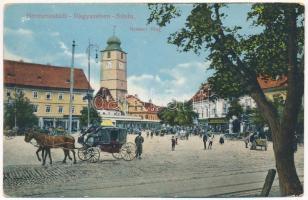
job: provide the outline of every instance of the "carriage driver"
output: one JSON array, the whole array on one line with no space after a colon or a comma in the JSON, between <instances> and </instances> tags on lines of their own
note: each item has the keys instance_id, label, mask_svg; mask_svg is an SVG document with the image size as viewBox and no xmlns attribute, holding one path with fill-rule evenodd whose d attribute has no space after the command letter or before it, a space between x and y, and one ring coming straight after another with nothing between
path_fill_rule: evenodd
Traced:
<instances>
[{"instance_id":1,"label":"carriage driver","mask_svg":"<svg viewBox=\"0 0 308 200\"><path fill-rule=\"evenodd\" d=\"M141 158L142 150L142 143L144 142L144 138L141 136L141 132L139 132L137 137L135 139L135 143L137 147L136 154L136 158L142 159Z\"/></svg>"}]
</instances>

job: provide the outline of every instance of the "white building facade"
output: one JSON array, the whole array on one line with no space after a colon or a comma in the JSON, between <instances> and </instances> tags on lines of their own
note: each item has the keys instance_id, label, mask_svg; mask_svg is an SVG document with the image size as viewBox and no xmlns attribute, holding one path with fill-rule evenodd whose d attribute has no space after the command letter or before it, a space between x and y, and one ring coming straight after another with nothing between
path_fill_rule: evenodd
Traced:
<instances>
[{"instance_id":1,"label":"white building facade","mask_svg":"<svg viewBox=\"0 0 308 200\"><path fill-rule=\"evenodd\" d=\"M233 127L233 121L236 120L236 116L229 120L225 118L227 114L230 106L229 100L221 98L211 92L211 90L208 84L203 84L197 93L192 97L191 101L193 106L193 110L198 114L198 121L197 119L199 125L203 125L214 131L221 132L227 132L232 133ZM254 100L249 96L244 96L239 99L239 103L243 108L244 110L256 108L256 104ZM243 120L241 120L240 125L240 132L242 132L250 129L252 126Z\"/></svg>"},{"instance_id":2,"label":"white building facade","mask_svg":"<svg viewBox=\"0 0 308 200\"><path fill-rule=\"evenodd\" d=\"M214 131L221 132L226 132L229 127L229 123L227 119L226 118L226 114L228 113L228 109L230 105L228 101L228 100L223 99L214 94L211 94L211 91L208 84L203 84L199 91L194 95L190 101L192 102L193 109L198 115L198 124L202 126L202 125L205 126Z\"/></svg>"},{"instance_id":3,"label":"white building facade","mask_svg":"<svg viewBox=\"0 0 308 200\"><path fill-rule=\"evenodd\" d=\"M228 100L223 99L219 99L219 98L212 101L208 100L208 98L200 101L193 101L193 110L198 114L198 118L201 119L218 118L222 118L226 117L227 112L230 105L228 101Z\"/></svg>"}]
</instances>

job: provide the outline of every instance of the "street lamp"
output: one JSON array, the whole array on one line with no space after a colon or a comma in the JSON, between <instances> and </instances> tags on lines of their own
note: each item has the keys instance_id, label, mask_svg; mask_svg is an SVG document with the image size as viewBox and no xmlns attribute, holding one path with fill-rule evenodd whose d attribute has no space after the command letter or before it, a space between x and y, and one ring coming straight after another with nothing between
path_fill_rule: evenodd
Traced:
<instances>
[{"instance_id":1,"label":"street lamp","mask_svg":"<svg viewBox=\"0 0 308 200\"><path fill-rule=\"evenodd\" d=\"M73 133L72 132L72 102L73 94L74 78L74 59L75 47L76 45L74 40L73 39L72 48L72 56L70 72L70 94L69 111L69 134Z\"/></svg>"},{"instance_id":2,"label":"street lamp","mask_svg":"<svg viewBox=\"0 0 308 200\"><path fill-rule=\"evenodd\" d=\"M89 43L88 46L86 50L86 52L88 55L88 76L89 82L87 94L86 98L88 101L88 107L87 112L88 110L87 116L88 114L87 119L88 117L87 123L88 121L87 125L89 128L90 124L90 102L92 98L91 94L90 93L90 57L91 49L95 48L96 53L95 60L97 64L98 62L98 54L97 52L99 48L99 46L95 44L91 44L89 39Z\"/></svg>"}]
</instances>

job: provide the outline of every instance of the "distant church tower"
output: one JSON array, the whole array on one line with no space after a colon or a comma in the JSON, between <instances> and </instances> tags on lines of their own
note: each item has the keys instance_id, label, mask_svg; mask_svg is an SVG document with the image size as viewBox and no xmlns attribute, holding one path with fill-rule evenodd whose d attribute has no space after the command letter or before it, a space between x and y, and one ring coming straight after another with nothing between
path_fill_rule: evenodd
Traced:
<instances>
[{"instance_id":1,"label":"distant church tower","mask_svg":"<svg viewBox=\"0 0 308 200\"><path fill-rule=\"evenodd\" d=\"M127 62L127 55L121 48L121 43L120 39L114 35L108 39L107 43L107 47L101 51L101 64L100 87L104 87L109 89L112 96L115 100L119 100L124 99L127 93L127 70L126 66Z\"/></svg>"}]
</instances>

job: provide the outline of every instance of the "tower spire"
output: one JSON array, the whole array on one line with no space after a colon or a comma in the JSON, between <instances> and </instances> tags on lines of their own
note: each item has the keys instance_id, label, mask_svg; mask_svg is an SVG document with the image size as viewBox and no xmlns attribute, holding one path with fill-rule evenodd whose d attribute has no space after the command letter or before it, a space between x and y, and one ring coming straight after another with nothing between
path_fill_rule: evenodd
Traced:
<instances>
[{"instance_id":1,"label":"tower spire","mask_svg":"<svg viewBox=\"0 0 308 200\"><path fill-rule=\"evenodd\" d=\"M113 29L113 36L115 36L115 32L116 26L114 24Z\"/></svg>"}]
</instances>

